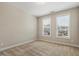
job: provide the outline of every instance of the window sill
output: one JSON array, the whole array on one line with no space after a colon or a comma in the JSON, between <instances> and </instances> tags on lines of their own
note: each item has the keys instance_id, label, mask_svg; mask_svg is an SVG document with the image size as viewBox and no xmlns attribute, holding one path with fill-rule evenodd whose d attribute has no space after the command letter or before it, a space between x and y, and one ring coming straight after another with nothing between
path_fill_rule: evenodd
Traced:
<instances>
[{"instance_id":1,"label":"window sill","mask_svg":"<svg viewBox=\"0 0 79 59\"><path fill-rule=\"evenodd\" d=\"M56 36L57 39L69 39L67 40L71 39L68 37Z\"/></svg>"},{"instance_id":2,"label":"window sill","mask_svg":"<svg viewBox=\"0 0 79 59\"><path fill-rule=\"evenodd\" d=\"M51 35L42 35L42 37L51 37Z\"/></svg>"}]
</instances>

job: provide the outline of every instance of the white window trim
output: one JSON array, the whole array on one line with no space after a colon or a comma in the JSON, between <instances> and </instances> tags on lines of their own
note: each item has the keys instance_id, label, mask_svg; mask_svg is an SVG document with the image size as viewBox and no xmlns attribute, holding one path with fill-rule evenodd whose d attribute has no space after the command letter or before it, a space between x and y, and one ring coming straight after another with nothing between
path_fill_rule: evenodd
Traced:
<instances>
[{"instance_id":1,"label":"white window trim","mask_svg":"<svg viewBox=\"0 0 79 59\"><path fill-rule=\"evenodd\" d=\"M58 36L57 24L57 22L56 23L56 38L60 38L61 39L65 38L66 39L70 39L70 25L71 15L69 14L64 14L62 15L57 15L60 16L64 16L69 15L70 18L69 23L68 33L68 37L64 36ZM55 20L57 21L57 19ZM57 17L57 16L56 15L56 17Z\"/></svg>"},{"instance_id":2,"label":"white window trim","mask_svg":"<svg viewBox=\"0 0 79 59\"><path fill-rule=\"evenodd\" d=\"M42 25L42 36L49 37L51 36L51 16L47 16L50 17L50 35L44 35L44 26ZM42 23L43 24L43 23Z\"/></svg>"}]
</instances>

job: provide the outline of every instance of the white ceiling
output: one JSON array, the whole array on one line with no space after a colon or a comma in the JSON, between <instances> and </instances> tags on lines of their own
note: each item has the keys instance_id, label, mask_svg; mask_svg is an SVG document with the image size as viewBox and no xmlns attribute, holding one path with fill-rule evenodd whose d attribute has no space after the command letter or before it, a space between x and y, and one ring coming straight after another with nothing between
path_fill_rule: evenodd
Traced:
<instances>
[{"instance_id":1,"label":"white ceiling","mask_svg":"<svg viewBox=\"0 0 79 59\"><path fill-rule=\"evenodd\" d=\"M67 9L72 8L78 6L79 6L79 3L77 2L45 2L47 3L39 2L9 2L11 3L7 3L15 6L16 6L23 9L24 10L35 16L40 16L45 15L51 12L55 12Z\"/></svg>"}]
</instances>

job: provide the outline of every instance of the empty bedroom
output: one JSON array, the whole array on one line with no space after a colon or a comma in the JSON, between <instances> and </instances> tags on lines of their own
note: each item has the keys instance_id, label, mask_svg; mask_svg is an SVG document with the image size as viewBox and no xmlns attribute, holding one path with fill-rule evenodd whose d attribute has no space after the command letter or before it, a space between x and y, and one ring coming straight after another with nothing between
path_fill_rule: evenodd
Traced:
<instances>
[{"instance_id":1,"label":"empty bedroom","mask_svg":"<svg viewBox=\"0 0 79 59\"><path fill-rule=\"evenodd\" d=\"M79 56L79 2L0 2L0 56Z\"/></svg>"}]
</instances>

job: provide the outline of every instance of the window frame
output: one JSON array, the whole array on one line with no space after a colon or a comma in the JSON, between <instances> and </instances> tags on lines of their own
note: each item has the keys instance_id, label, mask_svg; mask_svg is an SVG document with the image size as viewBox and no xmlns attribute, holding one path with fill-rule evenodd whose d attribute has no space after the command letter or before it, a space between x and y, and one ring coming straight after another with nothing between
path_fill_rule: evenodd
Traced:
<instances>
[{"instance_id":1,"label":"window frame","mask_svg":"<svg viewBox=\"0 0 79 59\"><path fill-rule=\"evenodd\" d=\"M43 22L43 18L42 21L42 36L50 37L51 35L51 16L46 16L44 17L49 17L50 19L49 18L50 22L50 35L44 35L44 29Z\"/></svg>"},{"instance_id":2,"label":"window frame","mask_svg":"<svg viewBox=\"0 0 79 59\"><path fill-rule=\"evenodd\" d=\"M69 14L63 14L61 15L57 15L56 18L56 38L61 38L70 39L70 25L71 15ZM68 33L68 37L66 36L58 36L58 31L57 26L58 28L57 23L57 17L59 17L60 16L69 16L69 24Z\"/></svg>"}]
</instances>

